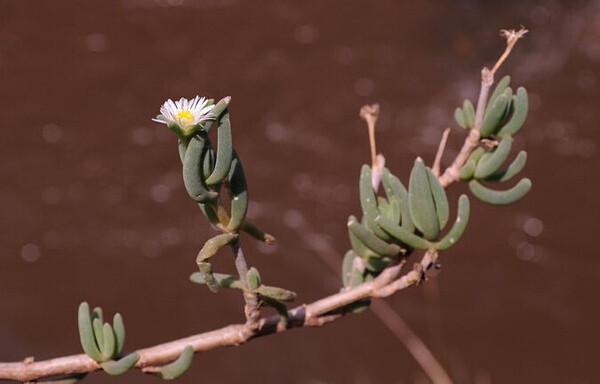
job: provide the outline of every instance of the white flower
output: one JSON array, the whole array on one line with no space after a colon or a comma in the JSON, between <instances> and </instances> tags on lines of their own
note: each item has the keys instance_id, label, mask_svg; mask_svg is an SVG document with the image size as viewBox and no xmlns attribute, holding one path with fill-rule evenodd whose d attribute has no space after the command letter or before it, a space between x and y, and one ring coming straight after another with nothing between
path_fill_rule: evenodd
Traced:
<instances>
[{"instance_id":1,"label":"white flower","mask_svg":"<svg viewBox=\"0 0 600 384\"><path fill-rule=\"evenodd\" d=\"M193 132L195 127L208 120L213 120L217 117L211 112L214 107L214 103L209 105L209 100L203 97L196 96L193 100L182 98L178 101L168 100L161 106L159 115L153 121L166 124L170 126L175 125L185 133Z\"/></svg>"}]
</instances>

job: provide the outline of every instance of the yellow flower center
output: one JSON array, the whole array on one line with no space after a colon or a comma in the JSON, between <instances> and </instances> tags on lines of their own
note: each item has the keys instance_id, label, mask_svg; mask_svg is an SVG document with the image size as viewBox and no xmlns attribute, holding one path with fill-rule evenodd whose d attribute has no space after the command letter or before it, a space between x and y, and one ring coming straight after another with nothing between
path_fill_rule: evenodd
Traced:
<instances>
[{"instance_id":1,"label":"yellow flower center","mask_svg":"<svg viewBox=\"0 0 600 384\"><path fill-rule=\"evenodd\" d=\"M189 110L184 110L177 113L177 119L182 123L185 125L189 124L193 119L194 117L191 111Z\"/></svg>"}]
</instances>

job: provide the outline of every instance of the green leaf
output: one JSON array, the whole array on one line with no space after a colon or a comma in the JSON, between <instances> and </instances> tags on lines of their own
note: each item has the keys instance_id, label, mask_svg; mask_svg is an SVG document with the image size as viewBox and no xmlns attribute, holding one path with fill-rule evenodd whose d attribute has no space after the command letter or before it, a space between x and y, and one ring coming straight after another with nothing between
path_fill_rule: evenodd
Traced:
<instances>
[{"instance_id":1,"label":"green leaf","mask_svg":"<svg viewBox=\"0 0 600 384\"><path fill-rule=\"evenodd\" d=\"M394 198L401 202L406 197L407 191L405 187L399 179L390 172L388 168L383 168L382 175L382 182L387 198L390 203Z\"/></svg>"},{"instance_id":2,"label":"green leaf","mask_svg":"<svg viewBox=\"0 0 600 384\"><path fill-rule=\"evenodd\" d=\"M461 237L465 230L468 223L469 217L470 207L469 198L464 194L460 196L458 204L458 211L456 220L453 226L449 232L438 242L434 246L435 249L440 250L445 250L449 248L455 244Z\"/></svg>"},{"instance_id":3,"label":"green leaf","mask_svg":"<svg viewBox=\"0 0 600 384\"><path fill-rule=\"evenodd\" d=\"M218 273L212 273L213 276L221 288L226 288L243 290L243 285L239 277L235 275L231 275ZM198 272L194 272L190 277L191 281L197 284L206 284L205 277L202 273Z\"/></svg>"},{"instance_id":4,"label":"green leaf","mask_svg":"<svg viewBox=\"0 0 600 384\"><path fill-rule=\"evenodd\" d=\"M192 137L186 150L183 165L183 177L186 190L191 198L199 203L207 203L216 200L218 196L217 192L208 190L203 179L204 179L203 170L203 154L205 150L206 141L205 137L199 134L197 134Z\"/></svg>"},{"instance_id":5,"label":"green leaf","mask_svg":"<svg viewBox=\"0 0 600 384\"><path fill-rule=\"evenodd\" d=\"M78 312L78 328L82 347L85 353L92 359L98 362L102 360L102 356L96 342L89 310L89 306L87 302L83 302L79 305Z\"/></svg>"},{"instance_id":6,"label":"green leaf","mask_svg":"<svg viewBox=\"0 0 600 384\"><path fill-rule=\"evenodd\" d=\"M512 94L509 95L510 89L507 88L503 94L499 96L496 100L490 103L485 115L480 131L482 138L486 138L492 135L496 132L503 117L509 102L512 96Z\"/></svg>"},{"instance_id":7,"label":"green leaf","mask_svg":"<svg viewBox=\"0 0 600 384\"><path fill-rule=\"evenodd\" d=\"M233 149L231 129L230 121L228 112L225 113L219 122L218 131L218 146L215 166L213 171L206 180L207 185L211 186L222 182L228 174L232 164L233 154Z\"/></svg>"},{"instance_id":8,"label":"green leaf","mask_svg":"<svg viewBox=\"0 0 600 384\"><path fill-rule=\"evenodd\" d=\"M386 218L381 216L376 219L377 223L387 232L397 240L411 248L416 249L421 249L423 250L431 248L431 243L424 239L410 232L386 219Z\"/></svg>"},{"instance_id":9,"label":"green leaf","mask_svg":"<svg viewBox=\"0 0 600 384\"><path fill-rule=\"evenodd\" d=\"M503 94L510 84L510 76L506 75L498 82L492 94L489 99L488 106L493 104L499 96Z\"/></svg>"},{"instance_id":10,"label":"green leaf","mask_svg":"<svg viewBox=\"0 0 600 384\"><path fill-rule=\"evenodd\" d=\"M138 362L140 357L139 354L134 352L124 357L117 361L111 361L102 363L101 366L104 371L110 375L115 376L124 374L128 372Z\"/></svg>"},{"instance_id":11,"label":"green leaf","mask_svg":"<svg viewBox=\"0 0 600 384\"><path fill-rule=\"evenodd\" d=\"M207 286L211 292L216 293L219 291L220 286L217 280L216 280L212 271L212 265L207 262L197 262L198 268L199 268L199 272L203 277L204 282Z\"/></svg>"},{"instance_id":12,"label":"green leaf","mask_svg":"<svg viewBox=\"0 0 600 384\"><path fill-rule=\"evenodd\" d=\"M103 326L102 320L98 318L93 318L92 323L92 324L94 331L94 336L97 344L101 352L102 352L102 347L104 343Z\"/></svg>"},{"instance_id":13,"label":"green leaf","mask_svg":"<svg viewBox=\"0 0 600 384\"><path fill-rule=\"evenodd\" d=\"M343 259L342 268L342 278L344 286L349 286L350 284L353 268L354 259L359 257L357 253L352 250L348 250L345 255Z\"/></svg>"},{"instance_id":14,"label":"green leaf","mask_svg":"<svg viewBox=\"0 0 600 384\"><path fill-rule=\"evenodd\" d=\"M240 229L256 239L270 245L274 244L276 240L274 236L270 234L265 232L248 221L244 221L244 222Z\"/></svg>"},{"instance_id":15,"label":"green leaf","mask_svg":"<svg viewBox=\"0 0 600 384\"><path fill-rule=\"evenodd\" d=\"M516 175L521 172L525 165L527 160L527 154L525 150L521 150L513 162L509 166L506 170L499 170L495 172L491 175L486 178L487 181L497 182L501 182L508 181Z\"/></svg>"},{"instance_id":16,"label":"green leaf","mask_svg":"<svg viewBox=\"0 0 600 384\"><path fill-rule=\"evenodd\" d=\"M461 180L469 180L473 178L477 164L480 159L486 152L482 147L478 147L473 151L460 171L460 176Z\"/></svg>"},{"instance_id":17,"label":"green leaf","mask_svg":"<svg viewBox=\"0 0 600 384\"><path fill-rule=\"evenodd\" d=\"M438 180L436 176L432 173L431 169L427 168L427 174L429 181L431 192L435 204L435 208L437 213L438 221L440 229L443 229L446 225L449 219L449 205L447 197L444 189Z\"/></svg>"},{"instance_id":18,"label":"green leaf","mask_svg":"<svg viewBox=\"0 0 600 384\"><path fill-rule=\"evenodd\" d=\"M231 194L231 218L225 229L228 232L233 232L238 230L242 225L245 219L248 207L248 192L246 180L242 165L235 151L234 150L232 164L228 176Z\"/></svg>"},{"instance_id":19,"label":"green leaf","mask_svg":"<svg viewBox=\"0 0 600 384\"><path fill-rule=\"evenodd\" d=\"M104 323L103 328L103 343L101 346L101 353L103 357L103 361L111 360L116 354L116 340L115 335L110 324L108 323Z\"/></svg>"},{"instance_id":20,"label":"green leaf","mask_svg":"<svg viewBox=\"0 0 600 384\"><path fill-rule=\"evenodd\" d=\"M528 113L528 95L526 89L522 87L519 87L516 94L513 98L514 111L511 118L506 125L503 126L498 133L498 137L504 137L510 135L514 135L519 132L522 128L526 120Z\"/></svg>"},{"instance_id":21,"label":"green leaf","mask_svg":"<svg viewBox=\"0 0 600 384\"><path fill-rule=\"evenodd\" d=\"M379 257L382 255L379 255L372 250L367 247L348 227L348 232L351 245L353 249L357 254L363 258L374 257Z\"/></svg>"},{"instance_id":22,"label":"green leaf","mask_svg":"<svg viewBox=\"0 0 600 384\"><path fill-rule=\"evenodd\" d=\"M507 136L502 139L500 143L493 151L486 154L479 160L475 170L474 177L478 179L483 179L491 175L501 167L508 157L513 143L513 139L511 136Z\"/></svg>"},{"instance_id":23,"label":"green leaf","mask_svg":"<svg viewBox=\"0 0 600 384\"><path fill-rule=\"evenodd\" d=\"M248 270L246 277L248 282L248 287L250 290L254 290L258 288L261 284L261 280L259 272L255 267L253 267Z\"/></svg>"},{"instance_id":24,"label":"green leaf","mask_svg":"<svg viewBox=\"0 0 600 384\"><path fill-rule=\"evenodd\" d=\"M454 117L459 126L460 126L465 129L468 129L465 119L464 112L463 114L463 109L459 107L455 108Z\"/></svg>"},{"instance_id":25,"label":"green leaf","mask_svg":"<svg viewBox=\"0 0 600 384\"><path fill-rule=\"evenodd\" d=\"M161 379L166 380L173 380L178 378L184 374L188 370L191 365L194 354L193 346L186 346L181 354L177 360L160 368L157 374Z\"/></svg>"},{"instance_id":26,"label":"green leaf","mask_svg":"<svg viewBox=\"0 0 600 384\"><path fill-rule=\"evenodd\" d=\"M197 263L205 261L214 256L221 248L226 246L230 244L238 238L238 234L234 233L225 233L213 237L206 241L204 245L198 254L196 261Z\"/></svg>"},{"instance_id":27,"label":"green leaf","mask_svg":"<svg viewBox=\"0 0 600 384\"><path fill-rule=\"evenodd\" d=\"M499 191L490 189L484 186L476 180L469 181L469 187L472 193L483 202L495 205L505 205L513 203L524 197L530 191L532 183L530 179L524 177L519 183L509 190Z\"/></svg>"},{"instance_id":28,"label":"green leaf","mask_svg":"<svg viewBox=\"0 0 600 384\"><path fill-rule=\"evenodd\" d=\"M363 244L377 255L392 257L397 256L401 252L401 248L395 244L388 244L366 228L363 225L359 224L354 216L350 216L348 220L348 228Z\"/></svg>"},{"instance_id":29,"label":"green leaf","mask_svg":"<svg viewBox=\"0 0 600 384\"><path fill-rule=\"evenodd\" d=\"M466 128L470 129L474 127L475 111L473 105L470 100L466 99L465 99L463 103L463 107L462 109L464 117Z\"/></svg>"},{"instance_id":30,"label":"green leaf","mask_svg":"<svg viewBox=\"0 0 600 384\"><path fill-rule=\"evenodd\" d=\"M413 222L419 231L424 234L426 239L431 240L436 239L440 232L440 226L426 168L420 156L415 162L410 176L408 198L409 211Z\"/></svg>"},{"instance_id":31,"label":"green leaf","mask_svg":"<svg viewBox=\"0 0 600 384\"><path fill-rule=\"evenodd\" d=\"M115 334L117 347L117 354L121 353L124 347L125 339L126 335L124 323L122 317L119 313L116 313L113 318L113 329Z\"/></svg>"},{"instance_id":32,"label":"green leaf","mask_svg":"<svg viewBox=\"0 0 600 384\"><path fill-rule=\"evenodd\" d=\"M215 106L212 110L211 113L215 116L215 120L210 120L204 123L203 130L208 133L211 129L215 121L219 120L221 116L228 108L231 99L230 95L220 100Z\"/></svg>"},{"instance_id":33,"label":"green leaf","mask_svg":"<svg viewBox=\"0 0 600 384\"><path fill-rule=\"evenodd\" d=\"M363 222L367 228L380 238L386 241L390 239L389 235L380 229L374 222L375 217L379 216L379 210L377 206L377 200L372 185L371 177L372 177L371 169L368 165L364 164L361 169L361 173L359 183L359 191L361 206L363 213Z\"/></svg>"},{"instance_id":34,"label":"green leaf","mask_svg":"<svg viewBox=\"0 0 600 384\"><path fill-rule=\"evenodd\" d=\"M287 290L283 288L262 285L253 291L258 294L281 302L291 302L295 300L296 296L294 292Z\"/></svg>"}]
</instances>

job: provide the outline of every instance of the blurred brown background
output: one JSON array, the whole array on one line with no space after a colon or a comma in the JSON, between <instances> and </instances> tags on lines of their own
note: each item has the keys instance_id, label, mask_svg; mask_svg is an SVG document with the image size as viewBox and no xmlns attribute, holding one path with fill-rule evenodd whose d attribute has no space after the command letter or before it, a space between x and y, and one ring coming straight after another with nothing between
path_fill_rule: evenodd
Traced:
<instances>
[{"instance_id":1,"label":"blurred brown background","mask_svg":"<svg viewBox=\"0 0 600 384\"><path fill-rule=\"evenodd\" d=\"M417 153L431 163L443 127L453 126L446 165L465 136L452 120L453 108L477 96L480 67L493 64L504 46L497 30L525 25L530 31L501 71L530 91L532 111L518 145L530 152L525 174L534 180L532 193L516 205L497 209L476 201L464 242L443 255L437 300L427 285L409 289L387 300L430 346L457 383L597 383L600 271L597 236L600 43L600 1L497 1L361 1L123 0L119 1L0 1L0 361L15 361L31 355L41 359L80 352L75 310L82 299L103 307L106 313L122 312L128 329L129 350L243 321L239 292L214 294L188 281L197 251L212 232L183 189L174 134L152 120L165 98L230 95L234 140L245 165L253 203L249 212L254 221L277 236L277 246L269 248L245 239L246 254L268 283L296 290L301 304L336 291L340 284L318 254L340 258L349 246L345 225L347 216L359 211L357 184L360 165L369 161L366 129L357 112L364 103L380 102L379 146L392 170L405 179ZM298 330L254 341L247 345L200 354L180 383L427 383L413 357L369 311L318 329ZM158 380L135 372L120 379L94 374L84 382L152 383ZM217 270L233 271L228 256L222 255ZM450 189L452 200L467 188L457 184Z\"/></svg>"}]
</instances>

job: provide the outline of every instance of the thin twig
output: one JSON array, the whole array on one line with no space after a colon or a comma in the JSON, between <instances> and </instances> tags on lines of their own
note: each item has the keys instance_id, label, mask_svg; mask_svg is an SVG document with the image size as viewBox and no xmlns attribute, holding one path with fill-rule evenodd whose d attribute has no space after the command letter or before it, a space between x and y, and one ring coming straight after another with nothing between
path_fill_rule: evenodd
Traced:
<instances>
[{"instance_id":1,"label":"thin twig","mask_svg":"<svg viewBox=\"0 0 600 384\"><path fill-rule=\"evenodd\" d=\"M386 301L380 300L372 301L371 309L377 316L394 334L399 340L401 340L407 349L419 364L432 381L437 384L451 384L452 380L427 346L409 326L403 319Z\"/></svg>"},{"instance_id":2,"label":"thin twig","mask_svg":"<svg viewBox=\"0 0 600 384\"><path fill-rule=\"evenodd\" d=\"M399 291L421 282L425 281L425 272L435 264L439 254L433 250L429 250L424 255L421 261L415 264L412 270L394 281L382 287L375 289L372 293L372 297L382 298L390 296Z\"/></svg>"},{"instance_id":3,"label":"thin twig","mask_svg":"<svg viewBox=\"0 0 600 384\"><path fill-rule=\"evenodd\" d=\"M450 132L450 128L446 128L443 133L438 148L434 161L432 168L432 170L433 174L437 177L439 177L440 173L440 169L442 156L444 152Z\"/></svg>"},{"instance_id":4,"label":"thin twig","mask_svg":"<svg viewBox=\"0 0 600 384\"><path fill-rule=\"evenodd\" d=\"M243 252L240 240L238 236L231 245L232 251L234 256L236 269L244 288L243 295L245 302L245 312L247 329L246 330L246 337L249 337L258 330L260 317L260 307L257 295L249 290L247 278L248 268Z\"/></svg>"},{"instance_id":5,"label":"thin twig","mask_svg":"<svg viewBox=\"0 0 600 384\"><path fill-rule=\"evenodd\" d=\"M377 153L376 149L375 132L375 128L379 113L379 104L374 104L372 105L365 105L361 108L359 113L360 117L366 121L368 127L369 137L371 156L371 161L373 166L377 164L376 157Z\"/></svg>"},{"instance_id":6,"label":"thin twig","mask_svg":"<svg viewBox=\"0 0 600 384\"><path fill-rule=\"evenodd\" d=\"M507 42L507 46L504 52L498 60L492 69L490 74L494 75L503 62L507 59L518 40L524 36L528 31L523 26L519 31L513 30L501 30L500 35L505 38L506 38Z\"/></svg>"},{"instance_id":7,"label":"thin twig","mask_svg":"<svg viewBox=\"0 0 600 384\"><path fill-rule=\"evenodd\" d=\"M376 125L379 115L380 109L379 104L375 104L371 105L365 105L360 109L359 114L366 122L368 127L371 158L371 168L373 189L377 191L380 180L381 180L383 169L385 165L385 159L382 154L377 154L375 133Z\"/></svg>"}]
</instances>

